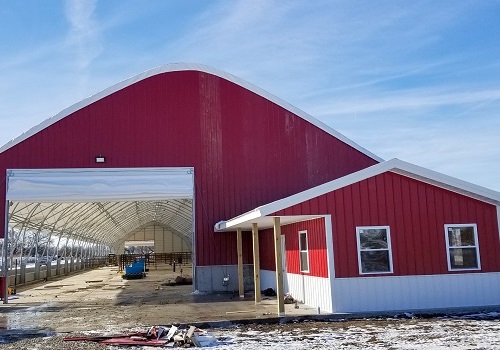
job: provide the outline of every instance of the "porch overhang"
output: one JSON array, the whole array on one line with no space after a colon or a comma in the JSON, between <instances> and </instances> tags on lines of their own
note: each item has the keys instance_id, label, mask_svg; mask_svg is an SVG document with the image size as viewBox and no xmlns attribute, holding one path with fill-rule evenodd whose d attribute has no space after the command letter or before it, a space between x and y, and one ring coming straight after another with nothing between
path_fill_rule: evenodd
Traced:
<instances>
[{"instance_id":1,"label":"porch overhang","mask_svg":"<svg viewBox=\"0 0 500 350\"><path fill-rule=\"evenodd\" d=\"M322 217L324 215L293 215L287 216L275 215L261 216L260 212L253 211L246 214L234 218L227 221L218 222L215 226L215 232L229 232L236 231L239 229L243 231L252 231L252 224L257 224L259 229L268 229L274 227L274 218L280 217L281 226Z\"/></svg>"}]
</instances>

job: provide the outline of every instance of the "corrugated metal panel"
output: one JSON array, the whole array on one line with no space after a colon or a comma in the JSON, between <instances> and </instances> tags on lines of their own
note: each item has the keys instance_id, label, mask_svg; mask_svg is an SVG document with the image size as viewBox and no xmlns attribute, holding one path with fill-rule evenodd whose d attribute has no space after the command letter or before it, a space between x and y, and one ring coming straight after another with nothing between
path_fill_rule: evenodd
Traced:
<instances>
[{"instance_id":1,"label":"corrugated metal panel","mask_svg":"<svg viewBox=\"0 0 500 350\"><path fill-rule=\"evenodd\" d=\"M276 213L276 215L325 214L332 214L335 271L337 277L354 277L359 276L357 257L356 226L390 226L394 275L427 275L448 273L447 258L444 231L444 224L457 224L476 223L481 257L481 272L500 272L500 249L499 232L496 206L400 175L391 172L387 172L374 177L329 193L309 201L311 203L316 200L323 204L318 206L319 212L312 212L311 207L303 204Z\"/></svg>"},{"instance_id":2,"label":"corrugated metal panel","mask_svg":"<svg viewBox=\"0 0 500 350\"><path fill-rule=\"evenodd\" d=\"M324 278L312 276L289 273L287 274L288 288L288 293L292 295L293 297L306 305L316 308L319 307L321 312L325 312L329 313L333 312L332 302L331 283L329 278ZM276 289L276 271L262 270L260 271L261 279L261 289L271 288Z\"/></svg>"},{"instance_id":3,"label":"corrugated metal panel","mask_svg":"<svg viewBox=\"0 0 500 350\"><path fill-rule=\"evenodd\" d=\"M267 229L259 231L259 240L260 262L260 266L262 270L268 270L275 271L276 269L274 250L274 234L273 229ZM285 243L288 244L288 242Z\"/></svg>"},{"instance_id":4,"label":"corrugated metal panel","mask_svg":"<svg viewBox=\"0 0 500 350\"><path fill-rule=\"evenodd\" d=\"M8 168L125 167L162 167L193 166L195 170L196 212L196 260L198 265L237 264L236 235L229 233L214 234L213 227L216 222L286 196L375 164L374 160L279 106L239 86L210 74L192 71L164 73L141 81L77 111L0 154L0 174ZM251 237L244 237L244 263L251 262ZM95 155L106 155L106 164L94 164ZM0 196L5 197L5 185L0 184ZM4 212L4 201L0 201L0 212ZM0 215L1 228L4 216Z\"/></svg>"},{"instance_id":5,"label":"corrugated metal panel","mask_svg":"<svg viewBox=\"0 0 500 350\"><path fill-rule=\"evenodd\" d=\"M415 276L396 276L353 278L335 278L332 284L333 289L335 312L361 312L399 310L486 306L500 304L500 273L476 273L470 274L423 275Z\"/></svg>"},{"instance_id":6,"label":"corrugated metal panel","mask_svg":"<svg viewBox=\"0 0 500 350\"><path fill-rule=\"evenodd\" d=\"M333 312L332 307L332 297L330 280L326 278L288 273L287 277L289 286L289 293L296 299L300 300L306 305L311 306L315 308L319 307L321 312L326 312L330 313Z\"/></svg>"}]
</instances>

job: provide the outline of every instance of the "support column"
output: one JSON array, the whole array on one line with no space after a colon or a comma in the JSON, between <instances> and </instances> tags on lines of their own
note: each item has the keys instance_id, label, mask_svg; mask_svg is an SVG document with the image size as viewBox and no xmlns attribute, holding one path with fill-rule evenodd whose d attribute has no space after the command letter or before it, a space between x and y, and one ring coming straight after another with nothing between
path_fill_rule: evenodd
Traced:
<instances>
[{"instance_id":1,"label":"support column","mask_svg":"<svg viewBox=\"0 0 500 350\"><path fill-rule=\"evenodd\" d=\"M281 239L281 235L280 218L275 216L274 221L274 234L275 254L276 276L276 284L277 288L276 293L277 293L278 315L283 316L285 315L284 302L284 289L283 285L282 264Z\"/></svg>"},{"instance_id":2,"label":"support column","mask_svg":"<svg viewBox=\"0 0 500 350\"><path fill-rule=\"evenodd\" d=\"M4 244L4 249L3 274L5 281L4 290L1 292L4 296L3 304L8 304L8 288L10 280L8 267L9 257L8 241L9 237L8 233L9 211L9 205L10 203L8 199L5 204L5 217Z\"/></svg>"},{"instance_id":3,"label":"support column","mask_svg":"<svg viewBox=\"0 0 500 350\"><path fill-rule=\"evenodd\" d=\"M256 305L261 301L260 278L260 264L259 241L259 235L257 223L253 223L252 226L253 248L254 277L255 303Z\"/></svg>"},{"instance_id":4,"label":"support column","mask_svg":"<svg viewBox=\"0 0 500 350\"><path fill-rule=\"evenodd\" d=\"M241 228L237 228L237 247L238 269L238 278L239 294L240 298L244 298L244 283L243 266L242 245L242 232Z\"/></svg>"}]
</instances>

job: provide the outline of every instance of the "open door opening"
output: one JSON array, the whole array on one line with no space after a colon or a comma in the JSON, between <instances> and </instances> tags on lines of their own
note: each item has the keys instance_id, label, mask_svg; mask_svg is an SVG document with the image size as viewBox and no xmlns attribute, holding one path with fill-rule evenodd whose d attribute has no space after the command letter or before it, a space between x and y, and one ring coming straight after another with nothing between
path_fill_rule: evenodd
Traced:
<instances>
[{"instance_id":1,"label":"open door opening","mask_svg":"<svg viewBox=\"0 0 500 350\"><path fill-rule=\"evenodd\" d=\"M90 267L96 262L109 262L109 257L123 254L126 239L136 240L143 231L143 241L147 239L153 229L153 250L166 254L178 253L187 261L195 262L194 253L194 168L133 168L129 169L58 169L8 170L7 181L7 203L5 236L3 248L2 268L5 278L4 292L7 296L10 286L38 279L47 279Z\"/></svg>"}]
</instances>

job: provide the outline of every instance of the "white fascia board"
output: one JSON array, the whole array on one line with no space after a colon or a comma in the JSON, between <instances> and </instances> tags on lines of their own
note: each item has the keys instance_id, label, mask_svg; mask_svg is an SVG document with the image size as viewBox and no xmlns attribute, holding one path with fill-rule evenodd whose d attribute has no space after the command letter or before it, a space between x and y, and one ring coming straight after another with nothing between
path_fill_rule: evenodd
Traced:
<instances>
[{"instance_id":1,"label":"white fascia board","mask_svg":"<svg viewBox=\"0 0 500 350\"><path fill-rule=\"evenodd\" d=\"M229 81L238 85L276 104L293 113L369 157L379 162L384 160L377 156L315 118L294 106L262 89L244 80L233 75L211 67L203 65L186 63L176 63L161 66L154 68L132 77L103 90L63 110L57 114L34 127L0 147L0 153L1 153L32 136L42 130L71 114L101 99L147 78L164 73L180 71L197 71L207 73Z\"/></svg>"},{"instance_id":2,"label":"white fascia board","mask_svg":"<svg viewBox=\"0 0 500 350\"><path fill-rule=\"evenodd\" d=\"M247 222L263 216L258 208L251 211L231 219L226 221L221 221L215 224L215 232L224 231L225 229L233 227L239 225L239 224Z\"/></svg>"},{"instance_id":3,"label":"white fascia board","mask_svg":"<svg viewBox=\"0 0 500 350\"><path fill-rule=\"evenodd\" d=\"M399 174L452 191L486 202L497 205L500 205L500 192L495 191L484 187L461 180L441 173L399 160L397 160L396 166L392 171Z\"/></svg>"},{"instance_id":4,"label":"white fascia board","mask_svg":"<svg viewBox=\"0 0 500 350\"><path fill-rule=\"evenodd\" d=\"M276 201L263 206L259 208L263 216L268 215L275 212L322 195L363 180L389 170L394 167L395 158L392 160L377 164L337 179L315 187L293 195Z\"/></svg>"}]
</instances>

